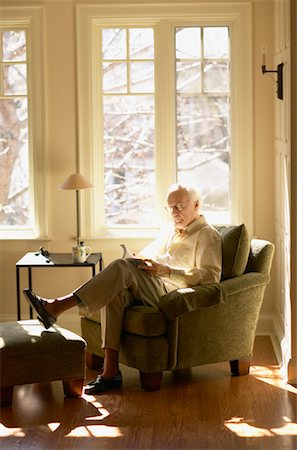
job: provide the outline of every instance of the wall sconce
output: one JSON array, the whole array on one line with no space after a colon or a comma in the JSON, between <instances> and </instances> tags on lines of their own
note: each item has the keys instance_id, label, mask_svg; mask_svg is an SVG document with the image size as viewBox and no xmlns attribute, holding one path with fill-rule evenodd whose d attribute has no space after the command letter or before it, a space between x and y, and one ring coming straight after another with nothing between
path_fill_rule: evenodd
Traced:
<instances>
[{"instance_id":1,"label":"wall sconce","mask_svg":"<svg viewBox=\"0 0 297 450\"><path fill-rule=\"evenodd\" d=\"M266 67L266 46L264 43L262 46L262 67L261 65L262 70L262 74L271 73L277 73L277 89L276 91L278 99L284 100L283 99L283 69L284 63L282 63L278 64L277 69L278 70L267 70Z\"/></svg>"}]
</instances>

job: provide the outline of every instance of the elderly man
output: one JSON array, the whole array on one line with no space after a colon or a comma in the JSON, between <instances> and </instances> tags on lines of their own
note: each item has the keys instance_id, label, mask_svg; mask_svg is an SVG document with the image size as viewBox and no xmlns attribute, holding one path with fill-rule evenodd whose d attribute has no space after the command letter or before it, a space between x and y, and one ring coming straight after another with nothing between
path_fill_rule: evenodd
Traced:
<instances>
[{"instance_id":1,"label":"elderly man","mask_svg":"<svg viewBox=\"0 0 297 450\"><path fill-rule=\"evenodd\" d=\"M103 373L85 387L85 394L97 394L122 386L122 378L119 368L119 351L123 317L125 308L130 305L136 300L157 308L160 296L179 288L220 281L221 271L221 240L218 232L209 225L200 213L201 201L199 193L193 188L180 185L172 185L167 194L167 208L172 217L171 227L145 248L135 258L117 259L109 265L101 272L71 294L54 300L43 299L25 288L24 292L30 304L37 312L40 320L47 329L54 324L58 316L67 310L75 306L87 309L90 314L100 309L102 330L102 346L105 350Z\"/></svg>"}]
</instances>

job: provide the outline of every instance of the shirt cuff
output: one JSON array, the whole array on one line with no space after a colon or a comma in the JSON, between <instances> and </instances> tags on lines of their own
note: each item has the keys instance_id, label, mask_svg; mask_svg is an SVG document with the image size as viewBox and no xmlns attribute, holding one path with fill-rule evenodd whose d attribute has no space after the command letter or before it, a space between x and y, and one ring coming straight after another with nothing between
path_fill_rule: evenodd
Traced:
<instances>
[{"instance_id":1,"label":"shirt cuff","mask_svg":"<svg viewBox=\"0 0 297 450\"><path fill-rule=\"evenodd\" d=\"M177 269L171 268L170 274L169 278L177 276L184 276L185 274L185 270L183 269Z\"/></svg>"}]
</instances>

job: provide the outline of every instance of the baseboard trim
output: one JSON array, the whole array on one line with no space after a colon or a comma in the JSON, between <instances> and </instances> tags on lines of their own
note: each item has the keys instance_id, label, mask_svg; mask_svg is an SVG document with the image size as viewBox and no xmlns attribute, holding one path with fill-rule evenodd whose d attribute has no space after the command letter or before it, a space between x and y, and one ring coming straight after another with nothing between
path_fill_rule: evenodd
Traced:
<instances>
[{"instance_id":1,"label":"baseboard trim","mask_svg":"<svg viewBox=\"0 0 297 450\"><path fill-rule=\"evenodd\" d=\"M285 334L280 322L276 316L272 314L262 314L259 319L256 331L256 335L268 335L270 336L273 347L279 366L281 375L284 381L288 382L288 378L290 377L289 370L289 365L292 365L291 373L293 379L295 373L294 362L291 363L290 354L290 345L285 339Z\"/></svg>"},{"instance_id":2,"label":"baseboard trim","mask_svg":"<svg viewBox=\"0 0 297 450\"><path fill-rule=\"evenodd\" d=\"M280 332L280 328L276 322L273 314L267 314L269 313L260 315L257 326L256 331L256 336L270 336L273 347L278 363L281 367L283 361L281 345L280 344L283 338L282 334Z\"/></svg>"},{"instance_id":3,"label":"baseboard trim","mask_svg":"<svg viewBox=\"0 0 297 450\"><path fill-rule=\"evenodd\" d=\"M296 387L297 387L297 358L291 358L288 365L288 383Z\"/></svg>"},{"instance_id":4,"label":"baseboard trim","mask_svg":"<svg viewBox=\"0 0 297 450\"><path fill-rule=\"evenodd\" d=\"M9 314L4 314L0 315L0 322L11 322L16 321L16 319L15 315ZM28 320L27 316L26 318L22 319L24 320Z\"/></svg>"},{"instance_id":5,"label":"baseboard trim","mask_svg":"<svg viewBox=\"0 0 297 450\"><path fill-rule=\"evenodd\" d=\"M256 329L256 335L262 336L264 335L268 335L270 336L276 333L274 321L274 315L269 313L265 313L267 314L261 314L258 320L258 323Z\"/></svg>"},{"instance_id":6,"label":"baseboard trim","mask_svg":"<svg viewBox=\"0 0 297 450\"><path fill-rule=\"evenodd\" d=\"M256 336L270 336L270 337L277 361L280 366L282 365L283 358L281 344L283 340L283 334L278 322L275 318L274 314L261 314L259 318L256 330Z\"/></svg>"}]
</instances>

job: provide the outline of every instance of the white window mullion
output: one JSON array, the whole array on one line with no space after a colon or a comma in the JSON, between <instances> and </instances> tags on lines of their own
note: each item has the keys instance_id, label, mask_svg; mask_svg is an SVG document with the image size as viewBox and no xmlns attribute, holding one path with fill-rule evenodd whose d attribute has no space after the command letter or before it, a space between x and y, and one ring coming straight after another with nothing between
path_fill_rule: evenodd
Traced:
<instances>
[{"instance_id":1,"label":"white window mullion","mask_svg":"<svg viewBox=\"0 0 297 450\"><path fill-rule=\"evenodd\" d=\"M95 221L94 226L94 231L100 229L104 220L104 200L103 196L104 190L104 141L103 118L103 91L101 82L102 76L102 65L101 61L102 45L102 34L99 26L97 23L94 32L93 39L95 39L95 43L92 54L93 58L93 65L92 76L94 77L94 81L92 85L94 94L92 98L94 122L92 132L92 143L94 150L93 161L89 162L92 168L92 178L95 182L95 188L92 194L96 203L97 198L97 208L93 208L94 202L92 206Z\"/></svg>"},{"instance_id":2,"label":"white window mullion","mask_svg":"<svg viewBox=\"0 0 297 450\"><path fill-rule=\"evenodd\" d=\"M131 81L130 72L130 64L131 62L130 55L129 38L130 40L129 33L129 28L126 28L126 39L127 55L127 59L126 64L127 64L126 68L127 72L127 94L131 93L130 92Z\"/></svg>"},{"instance_id":3,"label":"white window mullion","mask_svg":"<svg viewBox=\"0 0 297 450\"><path fill-rule=\"evenodd\" d=\"M204 55L204 29L202 26L200 31L201 35L201 56L200 60L201 66L201 93L204 94L205 94L204 85L205 87L204 78L204 68L205 64Z\"/></svg>"},{"instance_id":4,"label":"white window mullion","mask_svg":"<svg viewBox=\"0 0 297 450\"><path fill-rule=\"evenodd\" d=\"M0 96L3 96L3 67L2 63L3 57L3 50L1 45L0 48L0 62L1 60L0 67ZM1 43L3 38L2 35L2 31L0 31L0 41Z\"/></svg>"},{"instance_id":5,"label":"white window mullion","mask_svg":"<svg viewBox=\"0 0 297 450\"><path fill-rule=\"evenodd\" d=\"M231 134L232 156L231 176L232 182L231 203L232 201L232 223L245 223L251 235L254 233L254 204L253 199L254 193L253 158L253 130L252 105L253 101L252 86L252 46L251 9L247 6L245 13L238 15L235 19L230 22L231 66Z\"/></svg>"},{"instance_id":6,"label":"white window mullion","mask_svg":"<svg viewBox=\"0 0 297 450\"><path fill-rule=\"evenodd\" d=\"M176 181L176 160L175 156L176 140L176 132L175 117L176 113L175 94L175 70L174 47L174 25L167 21L162 21L156 28L156 37L155 41L156 57L156 151L157 153L156 166L159 208L163 218L166 218L164 208L166 197L166 192L169 186Z\"/></svg>"}]
</instances>

